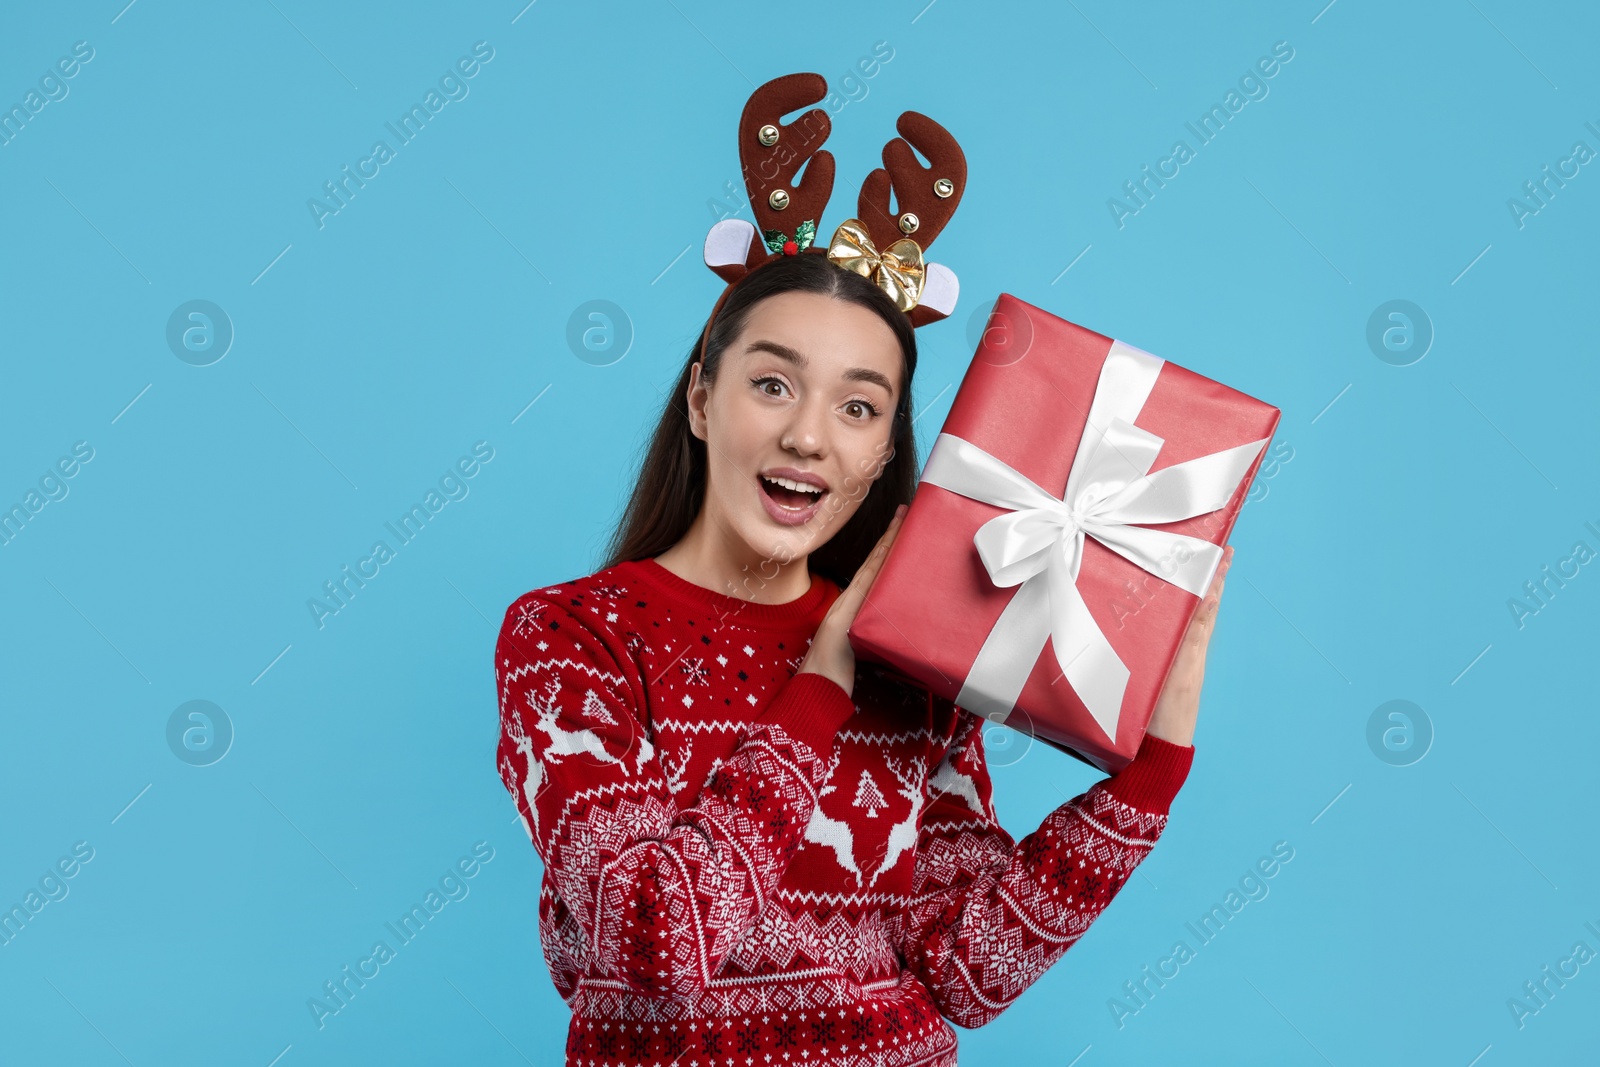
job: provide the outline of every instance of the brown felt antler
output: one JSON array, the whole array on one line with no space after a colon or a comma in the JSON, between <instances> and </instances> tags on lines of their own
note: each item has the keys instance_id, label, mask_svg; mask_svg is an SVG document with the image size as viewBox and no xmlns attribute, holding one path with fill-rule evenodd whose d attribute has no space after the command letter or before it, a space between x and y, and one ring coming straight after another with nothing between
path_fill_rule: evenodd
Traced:
<instances>
[{"instance_id":1,"label":"brown felt antler","mask_svg":"<svg viewBox=\"0 0 1600 1067\"><path fill-rule=\"evenodd\" d=\"M955 138L942 126L923 114L908 110L899 116L896 126L901 136L886 142L882 155L884 167L875 169L864 179L858 199L858 217L879 249L889 248L895 241L910 238L925 252L952 217L965 190L967 174L965 155ZM953 309L959 288L954 274L945 267L929 263L923 299L908 312L914 328L947 317ZM931 166L923 167L917 160L913 147L929 160ZM892 187L896 210L890 211L889 198Z\"/></svg>"},{"instance_id":2,"label":"brown felt antler","mask_svg":"<svg viewBox=\"0 0 1600 1067\"><path fill-rule=\"evenodd\" d=\"M756 225L729 218L714 225L705 242L705 263L730 285L776 255L828 252L832 242L821 228L821 216L831 194L835 173L834 156L821 147L831 132L831 120L825 110L814 107L786 125L781 117L827 97L826 79L815 73L794 73L771 80L756 89L746 103L739 125L739 152ZM829 257L849 269L876 277L878 253L920 276L923 266L904 266L890 246L907 238L924 251L949 222L964 192L967 174L965 156L955 138L939 124L919 113L906 111L897 120L898 136L883 147L883 167L870 172L860 189L858 217L839 229L864 229L876 249L854 248L848 260ZM944 318L954 309L959 287L954 273L937 264L927 264L921 300L908 310L913 327ZM915 279L897 291L909 301L918 299ZM931 161L928 168L918 163L913 147ZM895 196L895 212L890 212L890 190Z\"/></svg>"},{"instance_id":3,"label":"brown felt antler","mask_svg":"<svg viewBox=\"0 0 1600 1067\"><path fill-rule=\"evenodd\" d=\"M742 113L739 131L739 150L745 181L761 240L752 244L745 267L751 269L775 253L765 245L765 236L774 232L793 240L802 222L816 229L832 192L835 173L835 157L821 146L831 132L831 121L825 109L812 108L787 125L780 122L783 115L826 98L826 80L816 73L796 73L770 80L752 93ZM803 166L806 172L798 184L794 180Z\"/></svg>"},{"instance_id":4,"label":"brown felt antler","mask_svg":"<svg viewBox=\"0 0 1600 1067\"><path fill-rule=\"evenodd\" d=\"M956 211L966 185L966 159L956 139L935 121L915 111L905 111L896 122L900 135L885 144L882 155L885 167L874 169L863 182L858 200L858 215L880 249L904 237L911 237L925 252ZM932 164L923 168L912 151L914 145ZM889 197L892 185L897 211L890 212Z\"/></svg>"}]
</instances>

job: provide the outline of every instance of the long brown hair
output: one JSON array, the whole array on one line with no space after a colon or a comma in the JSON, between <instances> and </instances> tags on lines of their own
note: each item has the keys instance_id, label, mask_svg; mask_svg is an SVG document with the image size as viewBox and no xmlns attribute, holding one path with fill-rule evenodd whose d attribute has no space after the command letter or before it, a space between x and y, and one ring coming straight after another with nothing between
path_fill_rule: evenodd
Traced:
<instances>
[{"instance_id":1,"label":"long brown hair","mask_svg":"<svg viewBox=\"0 0 1600 1067\"><path fill-rule=\"evenodd\" d=\"M911 412L911 384L917 360L916 339L908 317L883 290L866 278L832 264L820 253L778 256L756 268L730 289L703 329L704 351L701 381L709 387L715 382L725 350L740 334L752 308L766 297L789 291L813 292L856 304L876 312L894 331L904 358L903 382L890 437L892 454L851 519L806 557L809 571L826 577L842 587L849 581L888 526L898 504L911 502L918 478ZM623 517L610 540L602 570L623 562L657 556L682 539L704 506L707 484L707 444L692 433L685 404L692 366L701 351L698 337L674 388L669 392Z\"/></svg>"}]
</instances>

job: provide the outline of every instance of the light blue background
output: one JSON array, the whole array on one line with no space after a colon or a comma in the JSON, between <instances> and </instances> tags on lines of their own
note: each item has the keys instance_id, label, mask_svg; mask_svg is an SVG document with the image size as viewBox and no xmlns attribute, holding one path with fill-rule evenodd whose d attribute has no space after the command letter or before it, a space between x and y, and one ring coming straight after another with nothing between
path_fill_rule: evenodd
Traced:
<instances>
[{"instance_id":1,"label":"light blue background","mask_svg":"<svg viewBox=\"0 0 1600 1067\"><path fill-rule=\"evenodd\" d=\"M796 69L822 72L836 88L879 40L894 53L834 116L839 175L823 231L842 220L902 109L930 113L959 137L970 162L970 189L934 252L963 282L954 319L919 331L918 427L925 456L972 352L973 321L1002 290L1279 405L1288 460L1263 471L1235 531L1237 554L1210 659L1193 771L1162 842L1092 931L996 1022L961 1034L964 1063L1509 1064L1574 1061L1600 1038L1600 964L1590 963L1519 1029L1506 1002L1600 927L1594 664L1600 565L1588 564L1520 628L1507 602L1582 541L1600 550L1593 301L1600 172L1587 165L1519 229L1506 202L1600 125L1591 7L1482 0L1422 4L1004 5L956 1L762 6L694 1L327 5L271 0L226 6L117 0L13 9L0 36L0 103L10 106L81 39L95 56L0 153L4 380L0 405L0 505L13 505L79 440L95 455L0 553L5 748L0 903L16 903L78 840L95 856L0 954L0 1061L93 1064L561 1063L566 1017L538 951L538 860L496 775L492 645L503 608L522 591L594 570L647 430L720 286L698 246L739 171L734 128L753 85ZM481 840L495 855L420 936L319 1031L305 1004ZM495 57L320 230L306 203L481 39ZM305 605L480 440L495 458L320 630ZM1106 205L1280 41L1295 53L1253 100L1120 230ZM1280 840L1295 854L1222 932L1119 1029L1108 1005ZM1055 751L1013 749L996 771L998 809L1017 838L1100 775ZM221 305L237 333L225 359L196 368L167 347L168 316L194 298ZM237 733L220 762L190 767L167 747L167 719L194 698L221 705ZM1368 317L1392 298L1419 304L1436 334L1424 359L1395 367L1367 345ZM1417 703L1435 734L1421 761L1393 767L1368 747L1368 720L1394 698ZM599 298L624 309L627 355L578 358L565 339L574 308Z\"/></svg>"}]
</instances>

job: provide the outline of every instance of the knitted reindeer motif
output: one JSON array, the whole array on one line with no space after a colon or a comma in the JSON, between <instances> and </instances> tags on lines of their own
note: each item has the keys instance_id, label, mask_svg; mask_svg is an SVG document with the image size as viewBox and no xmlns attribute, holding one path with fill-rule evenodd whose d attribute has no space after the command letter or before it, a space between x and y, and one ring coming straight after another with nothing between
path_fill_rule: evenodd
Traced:
<instances>
[{"instance_id":1,"label":"knitted reindeer motif","mask_svg":"<svg viewBox=\"0 0 1600 1067\"><path fill-rule=\"evenodd\" d=\"M872 279L892 297L917 328L952 314L960 291L956 275L943 265L923 262L923 254L951 218L966 186L966 158L955 138L935 121L915 111L902 112L895 125L901 136L888 141L882 152L883 166L870 172L860 188L856 217L840 222L831 239L816 244L822 212L831 195L835 171L834 156L821 146L832 130L828 112L816 107L784 125L780 116L825 99L827 81L816 73L795 73L768 81L751 94L741 116L738 141L743 173L757 224L735 217L717 222L707 235L703 255L708 266L731 286L764 263L784 254L825 253L834 264ZM912 146L931 162L928 168L919 163ZM803 166L806 173L799 183L794 180Z\"/></svg>"},{"instance_id":2,"label":"knitted reindeer motif","mask_svg":"<svg viewBox=\"0 0 1600 1067\"><path fill-rule=\"evenodd\" d=\"M955 761L967 750L970 740L952 746L929 779L929 786L939 794L950 794L962 798L975 814L981 817L989 816L978 795L976 784L972 776L959 772L955 767Z\"/></svg>"},{"instance_id":3,"label":"knitted reindeer motif","mask_svg":"<svg viewBox=\"0 0 1600 1067\"><path fill-rule=\"evenodd\" d=\"M624 773L630 773L625 759L610 753L599 736L589 729L567 730L559 724L561 710L558 700L561 687L559 679L552 678L546 685L542 696L530 690L527 695L528 703L537 715L536 729L551 738L539 759L555 761L570 755L586 753L602 763L616 763ZM584 698L583 712L586 717L615 726L617 721L594 691L590 690ZM634 772L638 770L653 755L653 747L648 737L640 732Z\"/></svg>"},{"instance_id":4,"label":"knitted reindeer motif","mask_svg":"<svg viewBox=\"0 0 1600 1067\"><path fill-rule=\"evenodd\" d=\"M675 795L685 787L684 776L691 761L693 742L692 737L684 744L675 767L670 757L664 750L661 760L663 775L669 791Z\"/></svg>"},{"instance_id":5,"label":"knitted reindeer motif","mask_svg":"<svg viewBox=\"0 0 1600 1067\"><path fill-rule=\"evenodd\" d=\"M522 815L520 806L518 812L531 839L537 841L539 818L535 800L538 791L544 780L544 769L523 726L519 716L512 714L503 717L506 736L512 741L516 752L526 761L522 785L523 796L529 815ZM502 757L500 769L501 776L508 789L514 788L515 772L507 757Z\"/></svg>"},{"instance_id":6,"label":"knitted reindeer motif","mask_svg":"<svg viewBox=\"0 0 1600 1067\"><path fill-rule=\"evenodd\" d=\"M812 811L805 833L805 840L832 848L840 866L854 875L859 886L863 874L855 862L853 831L847 822L831 818L823 813L819 803ZM825 777L826 784L818 790L818 797L835 791L836 787L831 781L840 761L840 754L836 749L827 765Z\"/></svg>"},{"instance_id":7,"label":"knitted reindeer motif","mask_svg":"<svg viewBox=\"0 0 1600 1067\"><path fill-rule=\"evenodd\" d=\"M902 854L913 849L916 843L923 802L923 776L919 771L920 764L914 759L901 760L888 756L885 764L900 784L896 791L911 802L907 816L892 826L886 842L886 852L882 861L867 882L870 887L882 875L894 867Z\"/></svg>"}]
</instances>

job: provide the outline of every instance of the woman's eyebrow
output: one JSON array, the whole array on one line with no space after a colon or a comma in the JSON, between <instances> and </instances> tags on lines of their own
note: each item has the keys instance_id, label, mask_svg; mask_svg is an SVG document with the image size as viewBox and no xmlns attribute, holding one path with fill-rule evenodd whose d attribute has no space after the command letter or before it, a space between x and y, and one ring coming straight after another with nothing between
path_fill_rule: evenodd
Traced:
<instances>
[{"instance_id":1,"label":"woman's eyebrow","mask_svg":"<svg viewBox=\"0 0 1600 1067\"><path fill-rule=\"evenodd\" d=\"M789 362L803 370L809 365L808 357L790 346L771 340L760 339L750 342L745 350L747 354L763 351ZM846 380L866 382L878 385L893 397L894 391L892 383L882 373L866 368L851 368L842 375Z\"/></svg>"}]
</instances>

